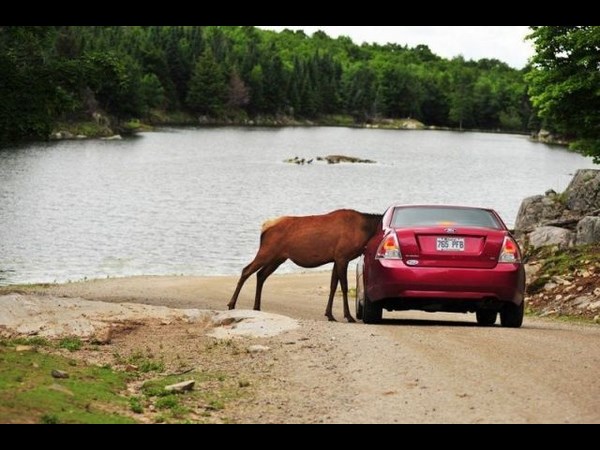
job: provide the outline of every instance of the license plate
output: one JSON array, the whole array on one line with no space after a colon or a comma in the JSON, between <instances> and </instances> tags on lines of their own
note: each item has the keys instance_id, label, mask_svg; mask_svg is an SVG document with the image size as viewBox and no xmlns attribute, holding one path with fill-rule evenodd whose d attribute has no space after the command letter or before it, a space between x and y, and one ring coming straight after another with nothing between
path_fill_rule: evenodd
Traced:
<instances>
[{"instance_id":1,"label":"license plate","mask_svg":"<svg viewBox=\"0 0 600 450\"><path fill-rule=\"evenodd\" d=\"M436 240L436 251L465 251L465 242L464 238L454 237L438 237Z\"/></svg>"}]
</instances>

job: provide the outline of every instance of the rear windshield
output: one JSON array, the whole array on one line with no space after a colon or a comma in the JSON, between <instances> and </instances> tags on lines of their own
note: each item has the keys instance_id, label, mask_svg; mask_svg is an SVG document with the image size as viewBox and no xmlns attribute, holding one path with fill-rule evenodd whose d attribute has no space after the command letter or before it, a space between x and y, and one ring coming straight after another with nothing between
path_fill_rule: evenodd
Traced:
<instances>
[{"instance_id":1,"label":"rear windshield","mask_svg":"<svg viewBox=\"0 0 600 450\"><path fill-rule=\"evenodd\" d=\"M442 226L446 227L459 226L469 226L501 229L502 227L491 212L481 209L452 208L442 207L403 207L401 208L396 208L391 222L391 226L397 228L421 226Z\"/></svg>"}]
</instances>

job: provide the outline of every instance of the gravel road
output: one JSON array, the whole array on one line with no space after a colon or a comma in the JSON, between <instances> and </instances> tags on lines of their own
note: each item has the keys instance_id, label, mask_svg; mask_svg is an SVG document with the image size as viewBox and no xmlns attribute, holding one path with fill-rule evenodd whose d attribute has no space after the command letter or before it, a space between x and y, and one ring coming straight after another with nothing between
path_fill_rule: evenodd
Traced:
<instances>
[{"instance_id":1,"label":"gravel road","mask_svg":"<svg viewBox=\"0 0 600 450\"><path fill-rule=\"evenodd\" d=\"M600 326L527 318L522 329L505 329L498 326L486 328L476 326L474 315L433 314L409 312L384 313L384 323L380 325L329 323L324 316L330 273L312 272L292 275L273 275L264 286L263 311L286 315L299 320L300 328L263 341L271 346L272 379L259 394L242 420L253 422L304 422L347 423L362 422L407 423L446 422L455 423L600 423ZM44 294L114 302L135 302L179 308L224 309L237 281L236 277L135 277L56 285L43 289ZM238 303L238 308L252 308L255 281L248 281ZM341 299L336 297L334 315L342 319Z\"/></svg>"}]
</instances>

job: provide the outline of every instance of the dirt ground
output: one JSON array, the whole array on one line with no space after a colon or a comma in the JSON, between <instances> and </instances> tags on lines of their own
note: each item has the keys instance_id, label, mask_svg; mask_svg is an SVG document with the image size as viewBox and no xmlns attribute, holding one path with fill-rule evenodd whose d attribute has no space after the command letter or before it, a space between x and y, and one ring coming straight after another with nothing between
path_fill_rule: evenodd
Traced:
<instances>
[{"instance_id":1,"label":"dirt ground","mask_svg":"<svg viewBox=\"0 0 600 450\"><path fill-rule=\"evenodd\" d=\"M453 423L600 423L600 326L527 318L522 329L476 326L474 315L410 313L385 313L382 325L370 325L326 322L324 315L330 273L312 272L306 274L274 275L267 281L263 294L263 311L295 318L298 324L274 336L229 338L219 341L205 335L216 326L214 321L184 314L166 319L136 320L131 327L119 329L99 351L80 353L80 357L100 364L117 354L124 355L141 349L166 361L166 371L181 371L200 366L235 374L238 379L248 380L248 393L226 411L227 421L258 423L426 423L430 422ZM135 303L179 309L224 310L237 281L235 277L137 277L75 283L20 290L24 298L82 299L112 303ZM237 308L252 308L254 285L249 281L242 292ZM216 328L229 329L239 326L234 320L219 320ZM334 314L342 319L341 299L336 298ZM258 351L249 351L256 343L269 348Z\"/></svg>"}]
</instances>

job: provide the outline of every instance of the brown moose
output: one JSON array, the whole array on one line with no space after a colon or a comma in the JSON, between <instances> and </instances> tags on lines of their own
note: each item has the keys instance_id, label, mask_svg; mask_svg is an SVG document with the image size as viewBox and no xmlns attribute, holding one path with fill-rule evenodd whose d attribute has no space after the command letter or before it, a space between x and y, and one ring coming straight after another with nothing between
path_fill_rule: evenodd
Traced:
<instances>
[{"instance_id":1,"label":"brown moose","mask_svg":"<svg viewBox=\"0 0 600 450\"><path fill-rule=\"evenodd\" d=\"M335 320L332 313L333 298L339 281L341 285L343 296L344 317L350 322L355 321L349 310L347 294L348 289L347 270L349 262L360 255L369 240L377 231L380 226L382 215L366 214L354 210L340 209L323 215L303 216L285 216L265 222L262 227L259 249L253 261L243 269L235 291L228 305L229 310L234 309L240 292L245 281L258 270L254 310L260 310L262 288L265 281L282 263L289 259L301 267L311 268L334 262L331 280L330 293L325 315L331 321Z\"/></svg>"}]
</instances>

